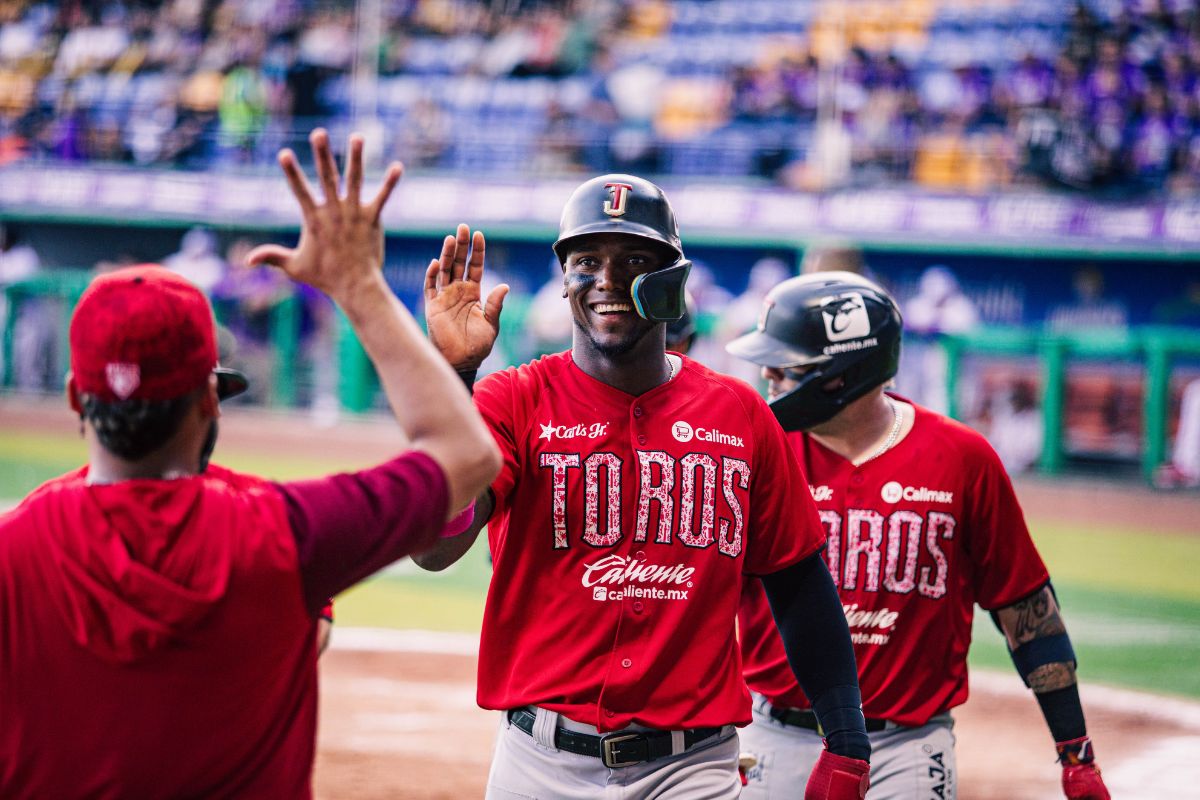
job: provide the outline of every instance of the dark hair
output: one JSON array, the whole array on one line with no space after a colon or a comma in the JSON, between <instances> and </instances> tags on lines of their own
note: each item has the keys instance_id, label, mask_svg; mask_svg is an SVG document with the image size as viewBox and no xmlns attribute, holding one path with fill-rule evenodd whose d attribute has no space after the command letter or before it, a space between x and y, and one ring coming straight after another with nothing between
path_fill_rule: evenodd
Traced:
<instances>
[{"instance_id":1,"label":"dark hair","mask_svg":"<svg viewBox=\"0 0 1200 800\"><path fill-rule=\"evenodd\" d=\"M89 393L81 395L82 417L90 421L101 444L109 451L125 460L137 460L159 449L178 431L184 417L194 398L194 392L180 397L161 401L138 399L106 402Z\"/></svg>"}]
</instances>

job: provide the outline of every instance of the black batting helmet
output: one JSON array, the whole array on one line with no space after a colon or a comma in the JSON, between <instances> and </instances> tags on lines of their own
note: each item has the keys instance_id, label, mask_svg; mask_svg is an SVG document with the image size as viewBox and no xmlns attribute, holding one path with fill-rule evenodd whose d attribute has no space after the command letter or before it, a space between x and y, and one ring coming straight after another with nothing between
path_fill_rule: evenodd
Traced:
<instances>
[{"instance_id":1,"label":"black batting helmet","mask_svg":"<svg viewBox=\"0 0 1200 800\"><path fill-rule=\"evenodd\" d=\"M902 317L890 294L871 281L851 272L820 272L789 279L775 286L764 299L757 329L726 345L728 353L764 366L781 369L809 367L794 389L770 401L771 409L785 430L804 430L832 418L848 404L895 376L899 363ZM838 377L844 379L832 389L825 388Z\"/></svg>"},{"instance_id":2,"label":"black batting helmet","mask_svg":"<svg viewBox=\"0 0 1200 800\"><path fill-rule=\"evenodd\" d=\"M692 264L684 256L673 209L662 190L655 184L638 177L624 174L610 174L591 179L577 188L567 202L562 214L558 238L553 248L561 264L565 264L573 242L584 236L605 233L623 234L655 242L666 247L675 257L672 263L661 269L637 276L631 288L632 299L639 315L654 322L668 322L679 319L685 312L684 285Z\"/></svg>"}]
</instances>

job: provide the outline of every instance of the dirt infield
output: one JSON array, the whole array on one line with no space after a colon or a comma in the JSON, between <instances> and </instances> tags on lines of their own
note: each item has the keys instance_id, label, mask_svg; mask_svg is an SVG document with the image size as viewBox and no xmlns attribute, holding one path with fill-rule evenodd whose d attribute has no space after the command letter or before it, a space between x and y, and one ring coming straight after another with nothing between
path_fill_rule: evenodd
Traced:
<instances>
[{"instance_id":1,"label":"dirt infield","mask_svg":"<svg viewBox=\"0 0 1200 800\"><path fill-rule=\"evenodd\" d=\"M474 706L475 657L467 653L475 646L471 637L462 637L456 652L424 652L413 634L344 630L335 633L335 645L321 660L321 720L315 784L319 800L402 798L406 800L458 800L482 797L498 715ZM1152 800L1189 796L1200 783L1200 768L1194 756L1200 749L1200 704L1142 696L1133 693L1086 686L1082 689L1090 727L1113 796L1122 800ZM1014 674L978 673L970 702L955 712L961 800L1044 800L1061 797L1051 741L1036 705ZM370 648L399 642L401 646L382 651Z\"/></svg>"}]
</instances>

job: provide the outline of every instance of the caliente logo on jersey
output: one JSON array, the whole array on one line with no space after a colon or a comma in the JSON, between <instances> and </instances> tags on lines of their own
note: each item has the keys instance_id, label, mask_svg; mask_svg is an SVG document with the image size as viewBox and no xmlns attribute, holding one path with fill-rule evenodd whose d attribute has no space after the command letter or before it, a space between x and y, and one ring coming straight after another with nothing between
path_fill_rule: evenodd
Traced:
<instances>
[{"instance_id":1,"label":"caliente logo on jersey","mask_svg":"<svg viewBox=\"0 0 1200 800\"><path fill-rule=\"evenodd\" d=\"M672 436L681 443L689 442L694 438L704 442L725 444L737 447L745 447L741 437L723 433L714 428L693 427L689 422L679 420L672 424Z\"/></svg>"},{"instance_id":2,"label":"caliente logo on jersey","mask_svg":"<svg viewBox=\"0 0 1200 800\"><path fill-rule=\"evenodd\" d=\"M614 554L601 558L594 562L585 564L581 583L586 588L591 588L593 599L599 601L614 601L628 597L650 599L687 600L693 583L692 578L696 569L682 564L664 565L652 564L643 559Z\"/></svg>"},{"instance_id":3,"label":"caliente logo on jersey","mask_svg":"<svg viewBox=\"0 0 1200 800\"><path fill-rule=\"evenodd\" d=\"M881 498L888 503L896 503L902 500L948 504L953 503L954 492L930 489L926 487L917 487L905 486L896 481L890 481L881 487Z\"/></svg>"},{"instance_id":4,"label":"caliente logo on jersey","mask_svg":"<svg viewBox=\"0 0 1200 800\"><path fill-rule=\"evenodd\" d=\"M608 422L586 424L564 425L555 425L552 420L550 423L539 423L541 430L539 440L543 439L552 441L556 438L561 439L587 438L592 439L600 438L607 433Z\"/></svg>"}]
</instances>

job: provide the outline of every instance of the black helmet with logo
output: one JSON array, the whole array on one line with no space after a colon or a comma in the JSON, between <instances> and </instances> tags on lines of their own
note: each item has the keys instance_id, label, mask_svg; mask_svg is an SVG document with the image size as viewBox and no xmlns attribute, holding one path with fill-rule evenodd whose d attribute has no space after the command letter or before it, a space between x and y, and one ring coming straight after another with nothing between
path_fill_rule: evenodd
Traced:
<instances>
[{"instance_id":1,"label":"black helmet with logo","mask_svg":"<svg viewBox=\"0 0 1200 800\"><path fill-rule=\"evenodd\" d=\"M729 353L757 364L780 369L808 367L795 388L771 401L770 407L785 430L804 430L832 418L850 403L895 376L899 363L902 317L894 301L884 289L858 274L847 272L820 272L789 279L772 288L764 300L756 330L726 345Z\"/></svg>"},{"instance_id":2,"label":"black helmet with logo","mask_svg":"<svg viewBox=\"0 0 1200 800\"><path fill-rule=\"evenodd\" d=\"M631 175L611 174L591 179L577 188L567 202L562 214L558 239L552 246L561 264L565 264L574 242L584 236L605 233L624 234L655 242L666 247L674 256L673 262L661 269L638 276L631 287L633 302L639 315L654 322L669 322L681 318L685 312L684 285L692 264L684 256L673 209L662 190L653 183Z\"/></svg>"}]
</instances>

